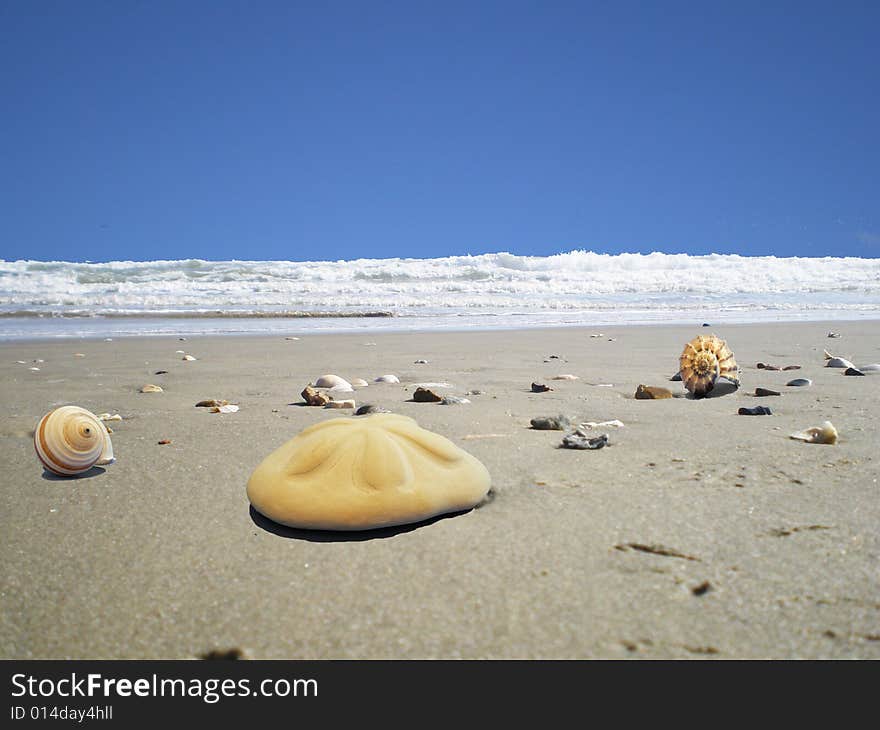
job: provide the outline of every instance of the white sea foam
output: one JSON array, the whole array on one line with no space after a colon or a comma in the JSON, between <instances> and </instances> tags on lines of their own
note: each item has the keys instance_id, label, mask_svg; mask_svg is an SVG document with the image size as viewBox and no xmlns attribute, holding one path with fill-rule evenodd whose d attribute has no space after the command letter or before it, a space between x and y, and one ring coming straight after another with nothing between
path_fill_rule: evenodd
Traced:
<instances>
[{"instance_id":1,"label":"white sea foam","mask_svg":"<svg viewBox=\"0 0 880 730\"><path fill-rule=\"evenodd\" d=\"M146 318L151 318L147 332L193 330L192 320L246 315L291 317L314 313L355 315L393 313L394 321L297 320L296 329L356 329L362 326L403 328L422 327L590 324L668 320L676 312L683 318L708 317L749 320L880 317L880 259L743 257L736 255L635 254L605 255L581 250L547 257L527 257L505 253L425 259L365 259L332 262L246 261L175 261L84 263L21 261L0 261L0 336L34 335L52 327L21 322L36 317L113 317L113 323L63 325L65 331L84 333L145 331ZM229 323L225 320L196 326L197 331L257 331L278 328L267 321ZM125 321L126 317L141 317L141 325ZM166 320L171 315L182 318L175 324Z\"/></svg>"}]
</instances>

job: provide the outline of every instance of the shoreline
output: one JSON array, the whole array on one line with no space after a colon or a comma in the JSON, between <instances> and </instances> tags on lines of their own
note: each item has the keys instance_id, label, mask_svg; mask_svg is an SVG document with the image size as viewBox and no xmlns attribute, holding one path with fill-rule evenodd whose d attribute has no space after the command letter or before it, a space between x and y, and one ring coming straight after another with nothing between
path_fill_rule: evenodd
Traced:
<instances>
[{"instance_id":1,"label":"shoreline","mask_svg":"<svg viewBox=\"0 0 880 730\"><path fill-rule=\"evenodd\" d=\"M1 447L8 464L0 501L0 553L6 580L0 599L0 654L4 658L188 658L233 647L259 659L569 658L880 658L880 534L876 424L880 410L880 374L854 379L823 365L823 348L859 363L880 362L880 322L859 320L769 324L625 325L458 332L380 332L260 335L134 338L0 342ZM400 376L400 385L372 383L354 394L358 405L371 402L412 418L478 458L491 473L494 499L477 510L378 533L316 533L281 528L252 512L244 490L249 474L271 451L313 423L350 414L298 406L301 388L325 372L371 380L389 371ZM29 433L43 413L62 402L123 416L111 424L117 462L83 479L54 479L41 473ZM727 340L743 372L739 391L698 401L682 397L648 402L632 398L639 383L683 391L671 378L685 341L711 332ZM591 421L621 420L626 426L608 430L609 446L593 452L559 449L562 432L532 430L529 419L563 413ZM467 405L445 406L410 401L418 382L448 382L454 395L480 390ZM841 433L837 445L803 444L787 436L830 419ZM241 405L238 414L211 414L193 406L203 398L224 398ZM756 362L802 365L797 373L757 370ZM739 406L769 405L772 416L737 416ZM755 398L757 385L783 391L783 397ZM794 375L814 380L810 388L785 388ZM137 393L149 381L164 386L163 394ZM535 380L552 386L550 393L529 392ZM578 381L551 380L560 373L578 374ZM199 359L181 362L183 348Z\"/></svg>"}]
</instances>

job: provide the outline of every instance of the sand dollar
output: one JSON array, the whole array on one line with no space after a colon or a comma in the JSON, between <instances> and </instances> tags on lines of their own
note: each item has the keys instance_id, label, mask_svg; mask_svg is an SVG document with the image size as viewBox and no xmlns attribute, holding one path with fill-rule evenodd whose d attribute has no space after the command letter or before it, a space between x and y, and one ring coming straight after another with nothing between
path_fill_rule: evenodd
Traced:
<instances>
[{"instance_id":1,"label":"sand dollar","mask_svg":"<svg viewBox=\"0 0 880 730\"><path fill-rule=\"evenodd\" d=\"M379 413L365 417L332 419L307 428L268 456L254 471L247 485L248 498L257 511L276 522L296 528L338 530L361 530L417 522L434 516L473 508L487 494L491 481L487 469L475 458L444 437L419 427L415 420L397 414Z\"/></svg>"}]
</instances>

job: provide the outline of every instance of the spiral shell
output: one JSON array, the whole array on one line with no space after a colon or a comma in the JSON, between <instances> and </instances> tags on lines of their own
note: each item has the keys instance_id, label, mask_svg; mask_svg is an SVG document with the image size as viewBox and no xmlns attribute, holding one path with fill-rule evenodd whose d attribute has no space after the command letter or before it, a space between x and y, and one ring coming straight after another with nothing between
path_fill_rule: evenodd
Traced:
<instances>
[{"instance_id":1,"label":"spiral shell","mask_svg":"<svg viewBox=\"0 0 880 730\"><path fill-rule=\"evenodd\" d=\"M92 412L77 406L63 406L49 412L39 421L34 434L34 444L37 455L44 467L57 475L70 476L84 473L97 464L108 464L114 461L112 446L106 427Z\"/></svg>"},{"instance_id":2,"label":"spiral shell","mask_svg":"<svg viewBox=\"0 0 880 730\"><path fill-rule=\"evenodd\" d=\"M680 359L680 373L685 386L695 397L703 397L712 390L718 377L723 377L739 386L738 369L732 352L725 342L714 335L702 335L695 338L686 345Z\"/></svg>"}]
</instances>

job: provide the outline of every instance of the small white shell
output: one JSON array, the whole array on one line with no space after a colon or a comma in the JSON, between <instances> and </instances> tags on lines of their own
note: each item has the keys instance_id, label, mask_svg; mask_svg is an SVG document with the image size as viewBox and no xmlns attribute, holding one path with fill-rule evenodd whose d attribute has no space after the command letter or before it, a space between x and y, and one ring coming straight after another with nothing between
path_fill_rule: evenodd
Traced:
<instances>
[{"instance_id":1,"label":"small white shell","mask_svg":"<svg viewBox=\"0 0 880 730\"><path fill-rule=\"evenodd\" d=\"M322 388L346 388L350 391L352 388L351 384L347 381L339 376L332 374L327 374L318 378L315 383L315 387Z\"/></svg>"},{"instance_id":2,"label":"small white shell","mask_svg":"<svg viewBox=\"0 0 880 730\"><path fill-rule=\"evenodd\" d=\"M354 409L356 405L356 401L352 399L346 400L339 400L341 401L332 400L326 404L325 404L324 408L337 409L345 409L349 408Z\"/></svg>"},{"instance_id":3,"label":"small white shell","mask_svg":"<svg viewBox=\"0 0 880 730\"><path fill-rule=\"evenodd\" d=\"M360 378L352 379L351 384L354 387L367 387L368 383L364 380Z\"/></svg>"},{"instance_id":4,"label":"small white shell","mask_svg":"<svg viewBox=\"0 0 880 730\"><path fill-rule=\"evenodd\" d=\"M161 387L153 384L144 384L140 389L140 393L157 393L164 392Z\"/></svg>"},{"instance_id":5,"label":"small white shell","mask_svg":"<svg viewBox=\"0 0 880 730\"><path fill-rule=\"evenodd\" d=\"M790 435L790 439L801 440L809 443L832 444L837 443L838 433L836 429L830 421L826 421L819 427L813 427L801 432L795 433Z\"/></svg>"},{"instance_id":6,"label":"small white shell","mask_svg":"<svg viewBox=\"0 0 880 730\"><path fill-rule=\"evenodd\" d=\"M84 473L97 464L110 464L115 460L109 435L105 426L92 412L77 406L64 406L48 412L38 423L34 435L34 445L38 457L46 469L61 476L70 476Z\"/></svg>"},{"instance_id":7,"label":"small white shell","mask_svg":"<svg viewBox=\"0 0 880 730\"><path fill-rule=\"evenodd\" d=\"M399 378L395 375L391 374L388 374L377 377L373 382L394 383L398 383L400 382Z\"/></svg>"},{"instance_id":8,"label":"small white shell","mask_svg":"<svg viewBox=\"0 0 880 730\"><path fill-rule=\"evenodd\" d=\"M196 361L196 359L193 355L185 354L182 358L183 361Z\"/></svg>"}]
</instances>

